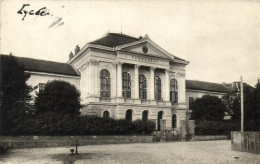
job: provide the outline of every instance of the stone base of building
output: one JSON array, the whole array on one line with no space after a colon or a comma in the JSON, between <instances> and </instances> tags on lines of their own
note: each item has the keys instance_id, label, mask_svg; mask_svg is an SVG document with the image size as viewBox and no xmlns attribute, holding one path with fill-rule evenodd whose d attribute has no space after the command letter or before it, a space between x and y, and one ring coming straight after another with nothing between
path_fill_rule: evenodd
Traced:
<instances>
[{"instance_id":1,"label":"stone base of building","mask_svg":"<svg viewBox=\"0 0 260 164\"><path fill-rule=\"evenodd\" d=\"M140 119L143 119L145 113L147 113L147 118L150 120L154 121L156 124L156 130L160 130L161 126L164 130L172 130L172 127L179 128L182 126L182 121L183 123L184 121L186 127L186 109L175 109L170 106L157 106L153 105L133 104L119 104L115 105L110 103L96 104L92 103L94 104L89 104L85 106L81 109L81 114L84 115L92 115L100 117L104 117L104 112L108 112L109 113L109 117L116 119L126 119L126 115L127 111L131 111L131 119L132 121ZM163 121L163 126L158 125L161 123L160 120ZM175 115L175 119L173 123L173 115Z\"/></svg>"}]
</instances>

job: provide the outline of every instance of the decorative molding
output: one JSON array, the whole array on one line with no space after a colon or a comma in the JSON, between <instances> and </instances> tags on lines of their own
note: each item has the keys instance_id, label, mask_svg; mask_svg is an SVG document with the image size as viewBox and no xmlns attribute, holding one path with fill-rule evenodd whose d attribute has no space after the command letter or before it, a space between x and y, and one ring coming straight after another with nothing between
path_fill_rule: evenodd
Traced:
<instances>
[{"instance_id":1,"label":"decorative molding","mask_svg":"<svg viewBox=\"0 0 260 164\"><path fill-rule=\"evenodd\" d=\"M120 60L118 60L115 62L119 65L125 64L124 63L124 62Z\"/></svg>"},{"instance_id":2,"label":"decorative molding","mask_svg":"<svg viewBox=\"0 0 260 164\"><path fill-rule=\"evenodd\" d=\"M87 62L81 65L78 70L81 72L82 72L87 68L90 63L90 62L87 61Z\"/></svg>"},{"instance_id":3,"label":"decorative molding","mask_svg":"<svg viewBox=\"0 0 260 164\"><path fill-rule=\"evenodd\" d=\"M186 75L186 73L184 72L180 73L179 74L180 77L185 77Z\"/></svg>"},{"instance_id":4,"label":"decorative molding","mask_svg":"<svg viewBox=\"0 0 260 164\"><path fill-rule=\"evenodd\" d=\"M152 67L154 66L150 67L150 71L154 71L156 68L157 67Z\"/></svg>"},{"instance_id":5,"label":"decorative molding","mask_svg":"<svg viewBox=\"0 0 260 164\"><path fill-rule=\"evenodd\" d=\"M140 65L139 64L135 64L134 67L135 69L139 69Z\"/></svg>"},{"instance_id":6,"label":"decorative molding","mask_svg":"<svg viewBox=\"0 0 260 164\"><path fill-rule=\"evenodd\" d=\"M165 74L168 73L169 75L170 69L165 69Z\"/></svg>"},{"instance_id":7,"label":"decorative molding","mask_svg":"<svg viewBox=\"0 0 260 164\"><path fill-rule=\"evenodd\" d=\"M170 80L172 78L176 78L176 72L170 72L169 75Z\"/></svg>"},{"instance_id":8,"label":"decorative molding","mask_svg":"<svg viewBox=\"0 0 260 164\"><path fill-rule=\"evenodd\" d=\"M61 77L74 78L80 79L82 77L78 76L64 75L60 74L50 73L42 72L28 71L24 71L26 72L37 75L53 76Z\"/></svg>"},{"instance_id":9,"label":"decorative molding","mask_svg":"<svg viewBox=\"0 0 260 164\"><path fill-rule=\"evenodd\" d=\"M115 67L116 69L117 63L117 62L111 62L111 63L114 69Z\"/></svg>"},{"instance_id":10,"label":"decorative molding","mask_svg":"<svg viewBox=\"0 0 260 164\"><path fill-rule=\"evenodd\" d=\"M170 72L169 75L170 78L183 77L187 76L186 75L186 73L184 72Z\"/></svg>"},{"instance_id":11,"label":"decorative molding","mask_svg":"<svg viewBox=\"0 0 260 164\"><path fill-rule=\"evenodd\" d=\"M99 62L99 60L94 59L90 59L89 62L94 65L97 65Z\"/></svg>"}]
</instances>

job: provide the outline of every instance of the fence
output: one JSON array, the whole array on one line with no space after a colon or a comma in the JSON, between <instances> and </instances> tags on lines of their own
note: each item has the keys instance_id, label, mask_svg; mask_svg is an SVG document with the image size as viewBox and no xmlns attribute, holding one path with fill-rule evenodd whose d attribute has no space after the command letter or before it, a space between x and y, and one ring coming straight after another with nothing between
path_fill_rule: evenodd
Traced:
<instances>
[{"instance_id":1,"label":"fence","mask_svg":"<svg viewBox=\"0 0 260 164\"><path fill-rule=\"evenodd\" d=\"M231 142L232 150L243 151L258 154L260 154L260 132L248 132L232 131L231 134Z\"/></svg>"},{"instance_id":2,"label":"fence","mask_svg":"<svg viewBox=\"0 0 260 164\"><path fill-rule=\"evenodd\" d=\"M194 141L202 141L217 140L225 140L230 139L230 137L226 135L195 135L194 137Z\"/></svg>"},{"instance_id":3,"label":"fence","mask_svg":"<svg viewBox=\"0 0 260 164\"><path fill-rule=\"evenodd\" d=\"M76 139L77 140L79 145L86 145L105 144L112 144L133 143L148 143L153 142L153 137L151 136L16 136L18 137L10 136L0 136L0 147L17 148L29 148L50 147L55 147L70 146L75 143Z\"/></svg>"}]
</instances>

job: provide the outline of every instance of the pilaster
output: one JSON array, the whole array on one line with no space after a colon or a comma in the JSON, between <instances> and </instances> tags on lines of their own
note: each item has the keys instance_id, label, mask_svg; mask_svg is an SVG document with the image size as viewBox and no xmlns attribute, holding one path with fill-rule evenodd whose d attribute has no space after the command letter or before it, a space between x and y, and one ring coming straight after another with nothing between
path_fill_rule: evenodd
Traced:
<instances>
[{"instance_id":1,"label":"pilaster","mask_svg":"<svg viewBox=\"0 0 260 164\"><path fill-rule=\"evenodd\" d=\"M122 68L123 62L121 61L117 61L117 98L116 102L119 103L123 103L124 101L123 97L122 96Z\"/></svg>"},{"instance_id":2,"label":"pilaster","mask_svg":"<svg viewBox=\"0 0 260 164\"><path fill-rule=\"evenodd\" d=\"M154 91L155 93L154 88L154 70L157 68L153 67L150 67L150 96L151 104L154 105L156 104L155 100L155 96L154 93L155 95Z\"/></svg>"},{"instance_id":3,"label":"pilaster","mask_svg":"<svg viewBox=\"0 0 260 164\"><path fill-rule=\"evenodd\" d=\"M165 70L165 87L163 88L165 88L164 92L165 96L165 100L163 101L170 101L169 97L170 97L169 80L170 82L169 75L169 71L167 70Z\"/></svg>"},{"instance_id":4,"label":"pilaster","mask_svg":"<svg viewBox=\"0 0 260 164\"><path fill-rule=\"evenodd\" d=\"M141 102L139 96L139 69L140 65L134 65L134 94L135 104L140 104Z\"/></svg>"},{"instance_id":5,"label":"pilaster","mask_svg":"<svg viewBox=\"0 0 260 164\"><path fill-rule=\"evenodd\" d=\"M97 66L99 62L99 61L94 59L90 59L89 62L89 70L90 68L89 77L90 83L92 86L89 91L90 91L90 96L88 100L88 102L97 102L99 101L98 94L99 89L98 86L99 86L98 83L98 79L99 75L98 74L98 70Z\"/></svg>"}]
</instances>

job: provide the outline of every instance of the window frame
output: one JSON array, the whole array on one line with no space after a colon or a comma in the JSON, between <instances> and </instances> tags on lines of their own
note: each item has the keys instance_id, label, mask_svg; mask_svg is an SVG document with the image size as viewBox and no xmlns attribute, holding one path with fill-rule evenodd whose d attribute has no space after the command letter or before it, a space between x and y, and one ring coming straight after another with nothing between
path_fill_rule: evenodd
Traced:
<instances>
[{"instance_id":1,"label":"window frame","mask_svg":"<svg viewBox=\"0 0 260 164\"><path fill-rule=\"evenodd\" d=\"M162 85L161 80L159 76L155 76L154 79L154 84L155 82L154 87L154 94L155 100L160 101L162 100L161 91L162 91L161 87L162 89Z\"/></svg>"},{"instance_id":2,"label":"window frame","mask_svg":"<svg viewBox=\"0 0 260 164\"><path fill-rule=\"evenodd\" d=\"M122 96L125 98L131 98L131 76L129 72L123 72L122 75Z\"/></svg>"},{"instance_id":3,"label":"window frame","mask_svg":"<svg viewBox=\"0 0 260 164\"><path fill-rule=\"evenodd\" d=\"M178 103L178 81L174 78L173 77L170 81L170 101L173 103Z\"/></svg>"},{"instance_id":4,"label":"window frame","mask_svg":"<svg viewBox=\"0 0 260 164\"><path fill-rule=\"evenodd\" d=\"M133 110L131 109L127 109L125 113L125 120L131 122L133 121Z\"/></svg>"},{"instance_id":5,"label":"window frame","mask_svg":"<svg viewBox=\"0 0 260 164\"><path fill-rule=\"evenodd\" d=\"M108 70L104 69L103 68L100 72L100 97L103 98L110 98L111 96L111 83L110 72Z\"/></svg>"},{"instance_id":6,"label":"window frame","mask_svg":"<svg viewBox=\"0 0 260 164\"><path fill-rule=\"evenodd\" d=\"M195 100L195 98L193 97L189 97L189 109L193 109L191 108Z\"/></svg>"},{"instance_id":7,"label":"window frame","mask_svg":"<svg viewBox=\"0 0 260 164\"><path fill-rule=\"evenodd\" d=\"M146 77L142 74L140 74L139 77L139 98L142 100L147 100L147 82Z\"/></svg>"},{"instance_id":8,"label":"window frame","mask_svg":"<svg viewBox=\"0 0 260 164\"><path fill-rule=\"evenodd\" d=\"M38 85L39 89L39 93L41 93L45 90L46 84L47 83L39 83Z\"/></svg>"},{"instance_id":9,"label":"window frame","mask_svg":"<svg viewBox=\"0 0 260 164\"><path fill-rule=\"evenodd\" d=\"M142 121L144 122L148 121L149 117L148 119L149 111L148 110L144 110L142 113Z\"/></svg>"},{"instance_id":10,"label":"window frame","mask_svg":"<svg viewBox=\"0 0 260 164\"><path fill-rule=\"evenodd\" d=\"M103 118L110 118L110 112L106 110L106 111L103 112Z\"/></svg>"},{"instance_id":11,"label":"window frame","mask_svg":"<svg viewBox=\"0 0 260 164\"><path fill-rule=\"evenodd\" d=\"M178 115L174 114L172 116L172 128L177 128L177 116Z\"/></svg>"}]
</instances>

